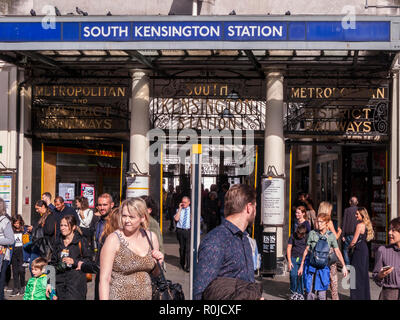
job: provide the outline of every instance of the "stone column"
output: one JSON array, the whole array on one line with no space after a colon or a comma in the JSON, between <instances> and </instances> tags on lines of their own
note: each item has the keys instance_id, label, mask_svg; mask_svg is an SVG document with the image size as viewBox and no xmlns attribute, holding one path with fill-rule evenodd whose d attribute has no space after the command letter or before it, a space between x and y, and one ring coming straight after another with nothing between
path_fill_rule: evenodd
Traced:
<instances>
[{"instance_id":1,"label":"stone column","mask_svg":"<svg viewBox=\"0 0 400 320\"><path fill-rule=\"evenodd\" d=\"M147 138L147 134L150 128L150 112L149 107L150 99L148 70L134 69L132 71L132 95L130 108L131 112L130 133L130 143L129 162L131 167L135 170L144 174L149 174L149 167L148 150L149 142ZM135 186L128 185L128 193L132 196L148 195L149 193L148 187L149 178L143 179L136 176Z\"/></svg>"},{"instance_id":2,"label":"stone column","mask_svg":"<svg viewBox=\"0 0 400 320\"><path fill-rule=\"evenodd\" d=\"M265 141L264 158L264 175L268 175L268 167L273 166L276 170L276 174L285 176L285 146L283 132L283 97L284 99L283 82L284 79L282 70L276 69L265 69L266 76L266 115L264 141ZM264 225L264 232L276 232L277 271L278 274L284 273L283 236L283 226L272 226ZM284 211L280 214L284 215Z\"/></svg>"},{"instance_id":3,"label":"stone column","mask_svg":"<svg viewBox=\"0 0 400 320\"><path fill-rule=\"evenodd\" d=\"M265 140L264 161L264 175L269 165L276 168L278 174L285 174L285 147L283 133L283 75L281 71L267 70L267 99L265 130L264 136Z\"/></svg>"},{"instance_id":4,"label":"stone column","mask_svg":"<svg viewBox=\"0 0 400 320\"><path fill-rule=\"evenodd\" d=\"M398 107L399 109L400 85L400 77L399 73L400 69L400 56L398 53L393 61L391 72L392 72L392 91L391 122L391 134L389 158L390 175L389 178L390 184L389 205L390 203L389 221L399 216L399 203L398 199L399 185L399 161L400 157L399 152L400 152L399 143L399 114Z\"/></svg>"}]
</instances>

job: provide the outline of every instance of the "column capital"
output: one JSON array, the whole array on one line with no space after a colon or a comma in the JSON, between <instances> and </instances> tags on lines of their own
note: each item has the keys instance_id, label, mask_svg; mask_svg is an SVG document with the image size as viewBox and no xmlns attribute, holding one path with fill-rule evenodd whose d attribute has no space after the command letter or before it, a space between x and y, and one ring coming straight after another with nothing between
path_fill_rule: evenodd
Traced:
<instances>
[{"instance_id":1,"label":"column capital","mask_svg":"<svg viewBox=\"0 0 400 320\"><path fill-rule=\"evenodd\" d=\"M275 77L275 78L284 77L286 73L286 67L277 65L270 65L272 66L267 66L263 67L263 70L266 76L266 78Z\"/></svg>"},{"instance_id":2,"label":"column capital","mask_svg":"<svg viewBox=\"0 0 400 320\"><path fill-rule=\"evenodd\" d=\"M151 71L148 69L130 69L129 72L130 70L131 77L133 80L137 80L147 76L149 76L149 75Z\"/></svg>"}]
</instances>

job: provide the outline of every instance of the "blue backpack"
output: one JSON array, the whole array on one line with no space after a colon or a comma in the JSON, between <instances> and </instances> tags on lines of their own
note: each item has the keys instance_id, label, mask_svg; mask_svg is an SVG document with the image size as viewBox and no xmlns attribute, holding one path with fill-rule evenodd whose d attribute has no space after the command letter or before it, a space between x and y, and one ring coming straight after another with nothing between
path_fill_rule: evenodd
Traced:
<instances>
[{"instance_id":1,"label":"blue backpack","mask_svg":"<svg viewBox=\"0 0 400 320\"><path fill-rule=\"evenodd\" d=\"M329 262L329 257L330 247L327 240L327 233L326 235L322 235L318 234L319 235L319 239L311 253L310 261L310 265L315 268L318 269L322 269L327 266L328 266Z\"/></svg>"}]
</instances>

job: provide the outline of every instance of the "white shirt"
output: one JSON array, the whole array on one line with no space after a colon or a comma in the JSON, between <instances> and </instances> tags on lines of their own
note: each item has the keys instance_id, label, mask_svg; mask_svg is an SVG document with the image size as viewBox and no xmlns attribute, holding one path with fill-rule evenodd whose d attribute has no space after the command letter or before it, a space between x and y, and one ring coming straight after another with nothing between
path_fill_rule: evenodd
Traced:
<instances>
[{"instance_id":1,"label":"white shirt","mask_svg":"<svg viewBox=\"0 0 400 320\"><path fill-rule=\"evenodd\" d=\"M22 237L22 232L16 232L15 234L14 232L15 246L16 247L21 247L23 246Z\"/></svg>"},{"instance_id":2,"label":"white shirt","mask_svg":"<svg viewBox=\"0 0 400 320\"><path fill-rule=\"evenodd\" d=\"M77 213L79 217L80 222L79 227L85 228L89 228L93 217L93 210L89 208L84 211L83 212L84 217L83 220L80 214L80 210L78 208Z\"/></svg>"}]
</instances>

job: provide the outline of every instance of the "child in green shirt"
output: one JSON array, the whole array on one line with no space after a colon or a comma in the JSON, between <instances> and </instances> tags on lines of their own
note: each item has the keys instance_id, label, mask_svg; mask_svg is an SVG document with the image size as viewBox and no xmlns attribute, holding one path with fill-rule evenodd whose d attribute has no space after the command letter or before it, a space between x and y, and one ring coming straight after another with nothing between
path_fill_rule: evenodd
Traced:
<instances>
[{"instance_id":1,"label":"child in green shirt","mask_svg":"<svg viewBox=\"0 0 400 320\"><path fill-rule=\"evenodd\" d=\"M44 274L47 263L46 259L40 257L33 260L32 265L32 271L33 277L29 279L28 283L27 283L25 292L23 300L58 300L54 293L54 290L51 290L51 286L46 282L48 282L48 278L46 274Z\"/></svg>"}]
</instances>

